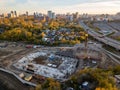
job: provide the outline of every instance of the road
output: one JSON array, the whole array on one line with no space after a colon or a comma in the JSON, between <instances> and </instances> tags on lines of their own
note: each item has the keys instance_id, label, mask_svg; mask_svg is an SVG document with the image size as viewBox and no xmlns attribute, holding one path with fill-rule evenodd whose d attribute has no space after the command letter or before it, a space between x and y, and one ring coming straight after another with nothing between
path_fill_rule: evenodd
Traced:
<instances>
[{"instance_id":1,"label":"road","mask_svg":"<svg viewBox=\"0 0 120 90\"><path fill-rule=\"evenodd\" d=\"M89 33L87 34L89 34L99 41L105 43L105 44L115 48L115 49L120 50L120 42L117 41L110 38L103 36L105 37L100 37L101 35L100 34L96 32L92 29L86 25L85 25L83 21L81 21L79 22L82 27L83 28L85 28L83 29Z\"/></svg>"},{"instance_id":2,"label":"road","mask_svg":"<svg viewBox=\"0 0 120 90\"><path fill-rule=\"evenodd\" d=\"M23 84L13 76L9 74L2 71L0 71L0 80L4 85L10 89L8 90L30 90L30 86L27 86ZM8 86L6 86L6 85L7 85Z\"/></svg>"}]
</instances>

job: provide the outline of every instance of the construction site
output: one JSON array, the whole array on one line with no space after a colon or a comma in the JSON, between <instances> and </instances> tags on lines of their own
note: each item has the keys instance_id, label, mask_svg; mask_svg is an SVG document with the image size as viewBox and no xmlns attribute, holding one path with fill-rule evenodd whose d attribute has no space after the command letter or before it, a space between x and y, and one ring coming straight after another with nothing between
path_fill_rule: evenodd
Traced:
<instances>
[{"instance_id":1,"label":"construction site","mask_svg":"<svg viewBox=\"0 0 120 90\"><path fill-rule=\"evenodd\" d=\"M69 77L79 70L86 68L95 68L99 67L102 68L106 68L109 66L113 66L117 64L117 63L112 60L101 48L102 47L101 44L94 43L88 43L87 47L83 44L79 44L72 47L42 47L42 46L38 48L26 48L26 45L21 43L11 42L3 42L5 43L0 43L0 66L1 68L9 71L15 74L15 76L23 82L27 83L29 85L36 86L37 84L42 83L47 79L45 78L53 78L61 82L63 82L69 79Z\"/></svg>"}]
</instances>

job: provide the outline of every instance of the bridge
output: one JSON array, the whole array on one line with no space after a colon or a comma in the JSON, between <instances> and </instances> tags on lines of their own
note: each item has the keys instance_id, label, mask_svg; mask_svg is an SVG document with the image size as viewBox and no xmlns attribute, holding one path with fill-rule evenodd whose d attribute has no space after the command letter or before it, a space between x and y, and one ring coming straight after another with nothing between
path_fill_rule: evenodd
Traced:
<instances>
[{"instance_id":1,"label":"bridge","mask_svg":"<svg viewBox=\"0 0 120 90\"><path fill-rule=\"evenodd\" d=\"M85 31L87 31L89 35L93 36L94 38L101 42L105 43L105 44L115 48L115 49L120 50L120 42L117 41L112 39L105 36L104 37L100 37L101 35L100 34L96 32L92 29L86 25L85 25L83 21L80 21L79 23Z\"/></svg>"}]
</instances>

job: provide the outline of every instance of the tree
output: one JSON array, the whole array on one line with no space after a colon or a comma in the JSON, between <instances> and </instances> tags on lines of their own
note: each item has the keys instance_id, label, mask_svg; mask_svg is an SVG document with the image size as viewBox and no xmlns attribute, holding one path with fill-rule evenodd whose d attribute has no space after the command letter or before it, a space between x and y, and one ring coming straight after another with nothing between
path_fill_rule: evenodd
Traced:
<instances>
[{"instance_id":1,"label":"tree","mask_svg":"<svg viewBox=\"0 0 120 90\"><path fill-rule=\"evenodd\" d=\"M117 74L115 75L120 74L120 66L119 65L113 68L113 70L114 75Z\"/></svg>"},{"instance_id":2,"label":"tree","mask_svg":"<svg viewBox=\"0 0 120 90\"><path fill-rule=\"evenodd\" d=\"M117 90L114 78L112 77L113 75L111 71L99 69L83 69L85 70L81 70L71 77L73 78L69 79L75 84L76 84L75 86L81 84L83 81L87 81L94 85L96 88L97 86L96 90L101 90L99 89L104 90L115 90L113 89ZM73 85L71 82L71 87ZM73 87L75 88L74 86Z\"/></svg>"},{"instance_id":3,"label":"tree","mask_svg":"<svg viewBox=\"0 0 120 90\"><path fill-rule=\"evenodd\" d=\"M45 33L43 31L40 36L43 38L44 36L45 38Z\"/></svg>"},{"instance_id":4,"label":"tree","mask_svg":"<svg viewBox=\"0 0 120 90\"><path fill-rule=\"evenodd\" d=\"M37 85L35 90L42 90L42 86L40 84L38 85Z\"/></svg>"},{"instance_id":5,"label":"tree","mask_svg":"<svg viewBox=\"0 0 120 90\"><path fill-rule=\"evenodd\" d=\"M51 22L50 20L48 27L49 25L49 29L54 30L58 29L59 27L59 23L56 21L52 20Z\"/></svg>"},{"instance_id":6,"label":"tree","mask_svg":"<svg viewBox=\"0 0 120 90\"><path fill-rule=\"evenodd\" d=\"M61 84L53 79L49 78L42 84L42 90L61 90ZM37 90L39 90L38 88ZM36 86L36 88L37 88L37 87Z\"/></svg>"},{"instance_id":7,"label":"tree","mask_svg":"<svg viewBox=\"0 0 120 90\"><path fill-rule=\"evenodd\" d=\"M13 29L5 32L0 36L4 38L3 39L15 41L29 41L32 37L32 33L27 31L27 30L22 29L22 30L19 28L15 28L17 29Z\"/></svg>"}]
</instances>

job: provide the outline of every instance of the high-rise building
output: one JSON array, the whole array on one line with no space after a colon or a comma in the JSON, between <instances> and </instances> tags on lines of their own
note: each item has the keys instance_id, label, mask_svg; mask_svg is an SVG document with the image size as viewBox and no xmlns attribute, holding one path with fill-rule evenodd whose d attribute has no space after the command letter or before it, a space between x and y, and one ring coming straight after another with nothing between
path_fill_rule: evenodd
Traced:
<instances>
[{"instance_id":1,"label":"high-rise building","mask_svg":"<svg viewBox=\"0 0 120 90\"><path fill-rule=\"evenodd\" d=\"M69 13L66 14L66 19L72 21L73 21L74 17L74 15Z\"/></svg>"},{"instance_id":2,"label":"high-rise building","mask_svg":"<svg viewBox=\"0 0 120 90\"><path fill-rule=\"evenodd\" d=\"M14 11L14 17L17 17L17 13L18 12Z\"/></svg>"},{"instance_id":3,"label":"high-rise building","mask_svg":"<svg viewBox=\"0 0 120 90\"><path fill-rule=\"evenodd\" d=\"M75 18L78 19L79 17L79 13L77 11L75 14Z\"/></svg>"},{"instance_id":4,"label":"high-rise building","mask_svg":"<svg viewBox=\"0 0 120 90\"><path fill-rule=\"evenodd\" d=\"M7 17L7 13L3 13L1 16L4 18Z\"/></svg>"},{"instance_id":5,"label":"high-rise building","mask_svg":"<svg viewBox=\"0 0 120 90\"><path fill-rule=\"evenodd\" d=\"M70 15L69 18L70 21L73 21L73 15Z\"/></svg>"},{"instance_id":6,"label":"high-rise building","mask_svg":"<svg viewBox=\"0 0 120 90\"><path fill-rule=\"evenodd\" d=\"M36 13L34 11L34 18L36 18Z\"/></svg>"},{"instance_id":7,"label":"high-rise building","mask_svg":"<svg viewBox=\"0 0 120 90\"><path fill-rule=\"evenodd\" d=\"M52 12L52 18L55 19L56 17L54 12Z\"/></svg>"},{"instance_id":8,"label":"high-rise building","mask_svg":"<svg viewBox=\"0 0 120 90\"><path fill-rule=\"evenodd\" d=\"M52 11L48 11L48 16L51 20L52 18Z\"/></svg>"},{"instance_id":9,"label":"high-rise building","mask_svg":"<svg viewBox=\"0 0 120 90\"><path fill-rule=\"evenodd\" d=\"M41 17L44 15L41 13L38 14L40 18Z\"/></svg>"},{"instance_id":10,"label":"high-rise building","mask_svg":"<svg viewBox=\"0 0 120 90\"><path fill-rule=\"evenodd\" d=\"M28 18L28 11L26 11L26 15Z\"/></svg>"},{"instance_id":11,"label":"high-rise building","mask_svg":"<svg viewBox=\"0 0 120 90\"><path fill-rule=\"evenodd\" d=\"M10 12L9 14L8 12L8 18L11 18L12 17Z\"/></svg>"},{"instance_id":12,"label":"high-rise building","mask_svg":"<svg viewBox=\"0 0 120 90\"><path fill-rule=\"evenodd\" d=\"M11 17L14 17L14 13L15 12L11 11Z\"/></svg>"},{"instance_id":13,"label":"high-rise building","mask_svg":"<svg viewBox=\"0 0 120 90\"><path fill-rule=\"evenodd\" d=\"M8 14L9 15L7 16L12 18L17 17L17 12L16 11L12 11Z\"/></svg>"},{"instance_id":14,"label":"high-rise building","mask_svg":"<svg viewBox=\"0 0 120 90\"><path fill-rule=\"evenodd\" d=\"M56 17L54 12L50 11L49 10L47 14L50 19L55 19Z\"/></svg>"}]
</instances>

